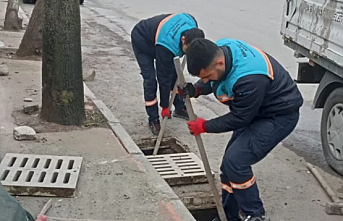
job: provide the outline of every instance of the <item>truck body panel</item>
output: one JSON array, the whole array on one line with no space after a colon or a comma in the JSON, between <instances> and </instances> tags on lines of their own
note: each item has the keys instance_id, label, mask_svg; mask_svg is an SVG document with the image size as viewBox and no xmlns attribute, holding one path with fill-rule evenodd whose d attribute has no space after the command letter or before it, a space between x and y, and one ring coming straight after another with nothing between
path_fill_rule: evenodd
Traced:
<instances>
[{"instance_id":1,"label":"truck body panel","mask_svg":"<svg viewBox=\"0 0 343 221\"><path fill-rule=\"evenodd\" d=\"M283 16L282 20L281 33L284 38L285 42L291 42L308 50L310 55L309 59L319 57L337 65L343 68L343 0L287 0L284 6ZM296 52L299 51L295 48Z\"/></svg>"}]
</instances>

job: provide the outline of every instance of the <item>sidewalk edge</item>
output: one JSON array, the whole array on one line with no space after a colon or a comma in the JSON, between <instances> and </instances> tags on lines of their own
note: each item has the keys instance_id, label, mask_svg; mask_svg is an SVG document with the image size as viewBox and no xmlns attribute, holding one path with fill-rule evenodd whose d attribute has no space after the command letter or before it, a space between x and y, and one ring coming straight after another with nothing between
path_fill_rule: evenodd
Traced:
<instances>
[{"instance_id":1,"label":"sidewalk edge","mask_svg":"<svg viewBox=\"0 0 343 221\"><path fill-rule=\"evenodd\" d=\"M173 211L168 211L172 213L177 212L179 218L175 218L171 217L174 221L195 221L194 217L191 214L186 207L172 189L158 173L153 167L147 159L145 158L143 153L130 136L121 124L120 122L103 102L103 101L96 98L95 96L84 82L84 88L85 96L91 99L107 120L110 127L114 134L119 140L123 146L129 154L133 155L147 173L151 175L152 179L150 179L156 191L160 192L165 194L168 199L173 207ZM182 220L178 219L182 217Z\"/></svg>"}]
</instances>

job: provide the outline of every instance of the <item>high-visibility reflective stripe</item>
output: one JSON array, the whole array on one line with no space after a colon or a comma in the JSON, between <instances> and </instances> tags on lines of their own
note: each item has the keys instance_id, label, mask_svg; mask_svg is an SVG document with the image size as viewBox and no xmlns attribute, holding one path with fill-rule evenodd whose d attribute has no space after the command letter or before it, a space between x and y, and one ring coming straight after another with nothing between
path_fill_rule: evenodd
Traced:
<instances>
[{"instance_id":1,"label":"high-visibility reflective stripe","mask_svg":"<svg viewBox=\"0 0 343 221\"><path fill-rule=\"evenodd\" d=\"M256 182L255 177L254 175L250 180L242 184L239 184L230 182L231 188L234 189L246 189L250 187Z\"/></svg>"},{"instance_id":2,"label":"high-visibility reflective stripe","mask_svg":"<svg viewBox=\"0 0 343 221\"><path fill-rule=\"evenodd\" d=\"M153 99L155 100L149 101L145 101L145 105L148 106L152 106L156 104L157 104L157 98Z\"/></svg>"},{"instance_id":3,"label":"high-visibility reflective stripe","mask_svg":"<svg viewBox=\"0 0 343 221\"><path fill-rule=\"evenodd\" d=\"M217 98L221 103L222 101L222 103L227 101L232 100L235 98L233 97L229 97L226 95L221 95L223 96L218 96Z\"/></svg>"},{"instance_id":4,"label":"high-visibility reflective stripe","mask_svg":"<svg viewBox=\"0 0 343 221\"><path fill-rule=\"evenodd\" d=\"M269 76L273 81L274 79L274 75L273 68L269 59L267 55L260 49L254 46L251 47L253 47L262 55L267 65L267 69Z\"/></svg>"},{"instance_id":5,"label":"high-visibility reflective stripe","mask_svg":"<svg viewBox=\"0 0 343 221\"><path fill-rule=\"evenodd\" d=\"M232 188L229 186L223 183L221 183L222 185L222 189L230 193L233 193Z\"/></svg>"},{"instance_id":6,"label":"high-visibility reflective stripe","mask_svg":"<svg viewBox=\"0 0 343 221\"><path fill-rule=\"evenodd\" d=\"M265 61L267 66L267 70L269 77L271 77L273 80L273 72L272 74L273 70L272 67L270 63L269 59L263 51L258 48L254 46L251 47L253 47L262 55Z\"/></svg>"},{"instance_id":7,"label":"high-visibility reflective stripe","mask_svg":"<svg viewBox=\"0 0 343 221\"><path fill-rule=\"evenodd\" d=\"M155 43L157 42L159 34L160 34L161 29L165 23L169 20L174 16L176 15L174 14L172 14L168 16L161 21L158 26L155 37Z\"/></svg>"}]
</instances>

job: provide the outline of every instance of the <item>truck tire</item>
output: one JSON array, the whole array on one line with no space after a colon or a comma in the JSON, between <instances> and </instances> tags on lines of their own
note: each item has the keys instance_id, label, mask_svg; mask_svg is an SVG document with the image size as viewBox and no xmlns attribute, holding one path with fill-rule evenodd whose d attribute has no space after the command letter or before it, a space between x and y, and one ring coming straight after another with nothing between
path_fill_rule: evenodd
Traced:
<instances>
[{"instance_id":1,"label":"truck tire","mask_svg":"<svg viewBox=\"0 0 343 221\"><path fill-rule=\"evenodd\" d=\"M341 175L343 175L343 86L332 91L325 102L322 114L321 125L321 138L324 155L329 165L337 172Z\"/></svg>"}]
</instances>

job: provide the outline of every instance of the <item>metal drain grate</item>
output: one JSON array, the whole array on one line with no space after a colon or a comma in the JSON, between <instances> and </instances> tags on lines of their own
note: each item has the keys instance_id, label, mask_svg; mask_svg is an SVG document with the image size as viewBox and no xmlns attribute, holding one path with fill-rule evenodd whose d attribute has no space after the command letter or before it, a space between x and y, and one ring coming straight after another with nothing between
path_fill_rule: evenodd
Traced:
<instances>
[{"instance_id":1,"label":"metal drain grate","mask_svg":"<svg viewBox=\"0 0 343 221\"><path fill-rule=\"evenodd\" d=\"M158 172L167 182L171 186L175 185L186 184L203 183L207 182L207 177L203 165L202 161L193 153L179 153L177 154L171 154L152 156L147 156L147 158L153 166Z\"/></svg>"},{"instance_id":2,"label":"metal drain grate","mask_svg":"<svg viewBox=\"0 0 343 221\"><path fill-rule=\"evenodd\" d=\"M7 153L0 164L0 180L9 193L13 195L23 195L46 196L51 196L70 197L74 196L83 157L56 156L42 155L14 154Z\"/></svg>"}]
</instances>

